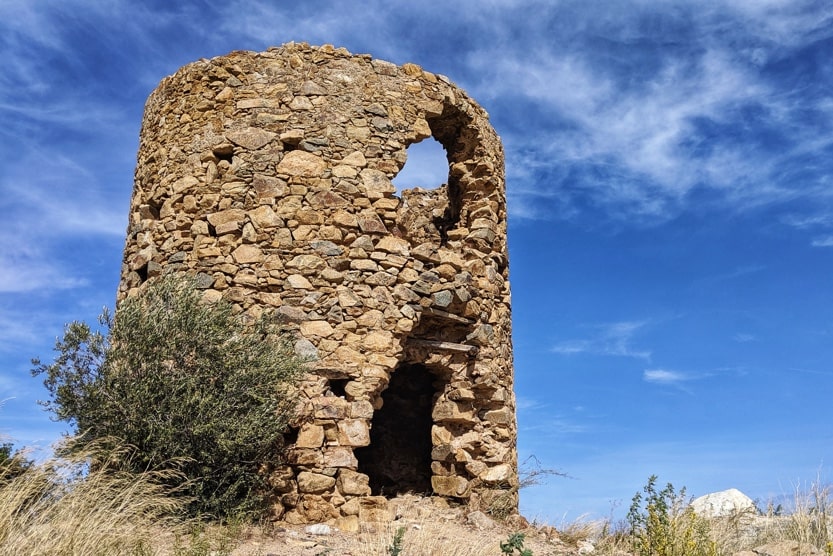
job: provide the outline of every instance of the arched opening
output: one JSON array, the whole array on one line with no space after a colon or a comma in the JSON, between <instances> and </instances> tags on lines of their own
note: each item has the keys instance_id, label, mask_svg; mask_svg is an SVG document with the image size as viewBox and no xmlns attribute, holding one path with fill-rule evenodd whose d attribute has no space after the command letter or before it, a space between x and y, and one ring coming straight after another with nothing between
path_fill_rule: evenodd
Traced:
<instances>
[{"instance_id":1,"label":"arched opening","mask_svg":"<svg viewBox=\"0 0 833 556\"><path fill-rule=\"evenodd\" d=\"M383 405L374 415L370 435L370 445L355 450L360 472L369 476L372 495L395 495L409 492L420 493L431 493L431 458L432 442L431 438L432 412L435 395L435 378L425 366L420 364L402 364L392 373L390 383L382 395Z\"/></svg>"},{"instance_id":2,"label":"arched opening","mask_svg":"<svg viewBox=\"0 0 833 556\"><path fill-rule=\"evenodd\" d=\"M445 149L434 137L410 145L407 149L407 159L405 165L392 181L396 188L398 194L404 189L419 187L425 189L435 189L448 181L449 165Z\"/></svg>"}]
</instances>

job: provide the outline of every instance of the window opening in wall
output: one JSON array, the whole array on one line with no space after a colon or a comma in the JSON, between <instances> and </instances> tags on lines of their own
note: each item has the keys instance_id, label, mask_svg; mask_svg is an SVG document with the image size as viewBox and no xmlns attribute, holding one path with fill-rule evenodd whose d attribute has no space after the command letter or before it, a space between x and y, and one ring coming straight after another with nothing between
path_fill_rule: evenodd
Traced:
<instances>
[{"instance_id":1,"label":"window opening in wall","mask_svg":"<svg viewBox=\"0 0 833 556\"><path fill-rule=\"evenodd\" d=\"M431 137L418 143L411 144L407 149L407 159L403 168L392 181L395 186L398 194L404 189L419 187L425 189L435 189L448 181L449 165L445 149L435 138Z\"/></svg>"},{"instance_id":2,"label":"window opening in wall","mask_svg":"<svg viewBox=\"0 0 833 556\"><path fill-rule=\"evenodd\" d=\"M328 382L330 391L334 396L341 397L346 397L346 386L350 379L330 379Z\"/></svg>"},{"instance_id":3,"label":"window opening in wall","mask_svg":"<svg viewBox=\"0 0 833 556\"><path fill-rule=\"evenodd\" d=\"M390 383L382 395L383 407L375 412L372 423L370 445L355 450L359 471L368 475L372 495L393 495L407 493L431 493L431 429L436 377L422 364L402 364L392 373Z\"/></svg>"}]
</instances>

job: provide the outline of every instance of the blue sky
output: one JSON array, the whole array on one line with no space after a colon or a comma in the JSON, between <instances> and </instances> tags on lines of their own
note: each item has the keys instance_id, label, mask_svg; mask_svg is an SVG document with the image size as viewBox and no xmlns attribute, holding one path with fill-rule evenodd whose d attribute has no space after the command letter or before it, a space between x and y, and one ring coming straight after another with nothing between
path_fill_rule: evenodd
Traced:
<instances>
[{"instance_id":1,"label":"blue sky","mask_svg":"<svg viewBox=\"0 0 833 556\"><path fill-rule=\"evenodd\" d=\"M506 147L515 362L520 454L571 475L522 492L524 513L556 524L585 515L621 515L651 473L697 494L734 487L759 500L791 493L795 485L828 476L833 455L830 401L833 381L833 4L800 0L697 0L381 2L257 1L0 0L0 344L0 432L25 445L47 445L63 431L35 403L47 393L29 374L31 356L47 357L65 322L77 319L93 322L103 305L112 306L118 279L143 103L158 81L186 63L240 49L259 50L293 40L331 44L398 63L413 62L449 77L487 109ZM445 169L424 150L412 153L404 171L424 185L443 181Z\"/></svg>"}]
</instances>

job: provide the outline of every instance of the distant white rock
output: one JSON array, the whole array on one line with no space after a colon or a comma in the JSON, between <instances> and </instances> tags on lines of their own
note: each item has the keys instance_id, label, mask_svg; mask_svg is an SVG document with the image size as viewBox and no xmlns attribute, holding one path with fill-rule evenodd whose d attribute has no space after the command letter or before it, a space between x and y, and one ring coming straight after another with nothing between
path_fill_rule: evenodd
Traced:
<instances>
[{"instance_id":1,"label":"distant white rock","mask_svg":"<svg viewBox=\"0 0 833 556\"><path fill-rule=\"evenodd\" d=\"M730 489L704 495L693 500L690 505L697 514L707 518L722 517L747 511L755 511L754 501L737 489L732 488Z\"/></svg>"}]
</instances>

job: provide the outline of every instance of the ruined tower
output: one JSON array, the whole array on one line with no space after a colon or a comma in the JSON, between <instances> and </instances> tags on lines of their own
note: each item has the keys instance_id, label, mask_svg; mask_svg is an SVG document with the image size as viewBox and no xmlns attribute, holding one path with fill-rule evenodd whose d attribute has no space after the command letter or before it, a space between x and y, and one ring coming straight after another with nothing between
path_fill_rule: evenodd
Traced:
<instances>
[{"instance_id":1,"label":"ruined tower","mask_svg":"<svg viewBox=\"0 0 833 556\"><path fill-rule=\"evenodd\" d=\"M270 478L277 496L276 513L296 523L352 516L399 492L427 493L460 500L477 507L517 508L517 465L503 150L485 111L446 78L411 64L400 66L340 49L291 43L262 53L240 52L191 64L163 80L146 102L119 296L131 295L147 280L169 269L194 273L208 300L224 297L251 318L270 310L290 328L297 352L311 359L300 389L300 413L288 436L288 460L276 463ZM448 182L437 188L396 190L390 181L405 165L407 146L433 136L448 153Z\"/></svg>"}]
</instances>

